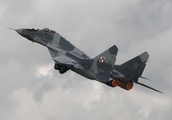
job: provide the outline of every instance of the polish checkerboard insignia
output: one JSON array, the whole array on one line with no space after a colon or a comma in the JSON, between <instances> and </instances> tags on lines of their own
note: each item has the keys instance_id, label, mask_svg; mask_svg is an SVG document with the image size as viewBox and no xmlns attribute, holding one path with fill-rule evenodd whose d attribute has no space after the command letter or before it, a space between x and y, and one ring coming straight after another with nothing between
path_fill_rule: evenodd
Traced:
<instances>
[{"instance_id":1,"label":"polish checkerboard insignia","mask_svg":"<svg viewBox=\"0 0 172 120\"><path fill-rule=\"evenodd\" d=\"M100 63L103 63L105 61L105 57L103 56L101 56L99 60Z\"/></svg>"}]
</instances>

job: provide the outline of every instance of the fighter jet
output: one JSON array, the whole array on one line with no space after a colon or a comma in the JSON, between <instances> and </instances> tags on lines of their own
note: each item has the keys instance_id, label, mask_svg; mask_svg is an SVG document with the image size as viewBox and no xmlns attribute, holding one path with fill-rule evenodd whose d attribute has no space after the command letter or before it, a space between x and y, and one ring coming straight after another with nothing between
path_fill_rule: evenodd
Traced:
<instances>
[{"instance_id":1,"label":"fighter jet","mask_svg":"<svg viewBox=\"0 0 172 120\"><path fill-rule=\"evenodd\" d=\"M118 49L116 45L114 45L100 54L93 58L91 58L72 44L62 36L58 33L53 30L47 29L49 28L39 29L35 29L31 28L33 29L15 29L16 32L27 39L33 42L38 43L48 48L49 51L51 56L55 63L54 65L54 69L59 71L60 74L63 74L69 70L71 70L89 79L98 81L112 87L116 87L118 86L126 90L130 90L133 88L133 84L135 83L161 93L163 93L162 92L137 81L141 78L139 77L145 78L141 76L143 72L146 65L146 63L149 57L149 53L145 52L126 62L120 65L114 65L116 60Z\"/></svg>"}]
</instances>

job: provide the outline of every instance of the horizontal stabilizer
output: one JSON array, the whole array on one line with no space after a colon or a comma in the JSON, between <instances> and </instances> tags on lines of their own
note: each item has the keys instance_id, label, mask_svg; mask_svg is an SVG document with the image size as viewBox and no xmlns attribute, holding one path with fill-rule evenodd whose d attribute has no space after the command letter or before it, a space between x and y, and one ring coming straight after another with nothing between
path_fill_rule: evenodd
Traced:
<instances>
[{"instance_id":1,"label":"horizontal stabilizer","mask_svg":"<svg viewBox=\"0 0 172 120\"><path fill-rule=\"evenodd\" d=\"M137 82L137 84L138 84L145 87L155 91L160 93L164 93L160 91L151 87L146 85L142 83Z\"/></svg>"}]
</instances>

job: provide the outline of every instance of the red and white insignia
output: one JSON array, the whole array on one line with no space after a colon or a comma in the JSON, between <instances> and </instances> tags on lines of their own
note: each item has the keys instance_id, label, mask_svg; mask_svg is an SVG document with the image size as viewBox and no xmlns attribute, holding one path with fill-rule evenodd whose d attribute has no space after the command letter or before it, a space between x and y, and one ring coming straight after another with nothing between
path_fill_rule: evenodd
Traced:
<instances>
[{"instance_id":1,"label":"red and white insignia","mask_svg":"<svg viewBox=\"0 0 172 120\"><path fill-rule=\"evenodd\" d=\"M99 62L103 63L105 59L104 55L103 57L102 55L99 60Z\"/></svg>"}]
</instances>

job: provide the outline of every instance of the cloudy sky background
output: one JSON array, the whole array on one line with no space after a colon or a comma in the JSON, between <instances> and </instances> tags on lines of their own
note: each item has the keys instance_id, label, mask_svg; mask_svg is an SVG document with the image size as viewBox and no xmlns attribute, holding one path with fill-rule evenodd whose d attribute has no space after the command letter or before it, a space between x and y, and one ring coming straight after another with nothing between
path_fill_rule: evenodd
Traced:
<instances>
[{"instance_id":1,"label":"cloudy sky background","mask_svg":"<svg viewBox=\"0 0 172 120\"><path fill-rule=\"evenodd\" d=\"M131 119L150 120L154 119L159 120L171 120L172 116L171 112L172 110L172 52L172 1L168 0L149 0L145 1L141 0L89 0L85 1L77 0L32 0L28 1L18 0L0 0L0 82L0 120L55 120L59 119L68 120L74 119L75 120L122 120ZM31 42L23 38L13 31L7 29L7 27L20 28L42 28L47 27L58 32L72 43L91 57L93 57L115 44L117 45L119 49L116 64L120 64L140 54L145 51L149 51L150 58L143 75L154 81L147 81L140 79L140 81L160 90L165 94L160 94L135 84L133 90L127 91L120 88L111 88L98 82L89 80L70 71L65 74L61 75L52 68L54 64L46 48L40 45Z\"/></svg>"}]
</instances>

